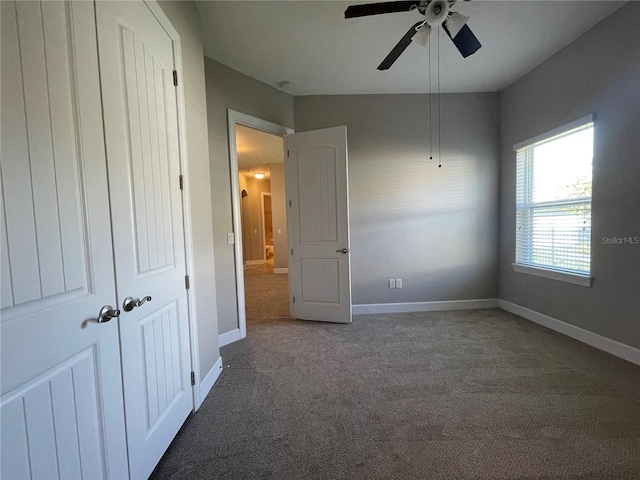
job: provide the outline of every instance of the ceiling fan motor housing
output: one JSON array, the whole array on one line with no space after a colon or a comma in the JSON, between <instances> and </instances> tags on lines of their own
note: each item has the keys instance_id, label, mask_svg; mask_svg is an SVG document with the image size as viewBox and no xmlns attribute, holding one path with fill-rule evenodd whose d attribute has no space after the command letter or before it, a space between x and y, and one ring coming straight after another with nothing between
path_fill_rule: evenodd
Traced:
<instances>
[{"instance_id":1,"label":"ceiling fan motor housing","mask_svg":"<svg viewBox=\"0 0 640 480\"><path fill-rule=\"evenodd\" d=\"M449 12L449 2L446 0L432 0L428 5L426 9L424 14L428 25L432 27L438 26L443 23L446 19Z\"/></svg>"}]
</instances>

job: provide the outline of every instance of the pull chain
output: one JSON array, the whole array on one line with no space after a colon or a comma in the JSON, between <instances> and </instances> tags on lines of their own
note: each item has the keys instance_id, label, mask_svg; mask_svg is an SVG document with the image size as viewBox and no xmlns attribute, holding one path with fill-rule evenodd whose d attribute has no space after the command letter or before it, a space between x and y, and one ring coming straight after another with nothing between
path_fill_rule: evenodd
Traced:
<instances>
[{"instance_id":1,"label":"pull chain","mask_svg":"<svg viewBox=\"0 0 640 480\"><path fill-rule=\"evenodd\" d=\"M433 158L433 130L432 107L432 80L431 82L432 75L431 66L432 60L431 49L432 51L431 44L433 42L428 42L428 85L429 119L429 152L430 156L429 159L432 160Z\"/></svg>"},{"instance_id":2,"label":"pull chain","mask_svg":"<svg viewBox=\"0 0 640 480\"><path fill-rule=\"evenodd\" d=\"M438 65L437 72L437 79L438 113L438 152L439 168L443 167L442 166L441 161L441 108L440 85L440 26L438 26L437 35L437 61Z\"/></svg>"}]
</instances>

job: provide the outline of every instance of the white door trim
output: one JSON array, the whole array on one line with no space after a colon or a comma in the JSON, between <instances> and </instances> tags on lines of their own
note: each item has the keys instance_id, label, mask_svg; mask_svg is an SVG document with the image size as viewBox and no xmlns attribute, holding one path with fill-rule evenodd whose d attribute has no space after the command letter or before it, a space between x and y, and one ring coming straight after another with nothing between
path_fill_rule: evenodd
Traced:
<instances>
[{"instance_id":1,"label":"white door trim","mask_svg":"<svg viewBox=\"0 0 640 480\"><path fill-rule=\"evenodd\" d=\"M228 134L231 180L233 223L233 229L235 233L235 242L234 247L235 261L238 325L241 339L246 337L246 314L244 294L244 273L242 249L242 236L240 212L241 205L240 200L238 163L236 143L236 125L238 124L254 128L274 135L285 136L294 133L293 129L280 125L243 113L228 109Z\"/></svg>"},{"instance_id":2,"label":"white door trim","mask_svg":"<svg viewBox=\"0 0 640 480\"><path fill-rule=\"evenodd\" d=\"M187 299L190 341L191 370L195 375L196 380L192 386L193 398L193 410L196 411L201 405L203 400L200 389L201 377L199 356L197 318L195 291L196 279L193 273L195 269L193 246L193 231L192 227L189 174L186 130L187 132L182 54L181 37L162 8L156 0L144 0L148 7L173 41L174 51L174 63L178 78L177 95L178 119L178 136L180 144L180 169L185 187L182 192L182 205L183 213L185 249L185 275L189 275L190 287L187 291Z\"/></svg>"}]
</instances>

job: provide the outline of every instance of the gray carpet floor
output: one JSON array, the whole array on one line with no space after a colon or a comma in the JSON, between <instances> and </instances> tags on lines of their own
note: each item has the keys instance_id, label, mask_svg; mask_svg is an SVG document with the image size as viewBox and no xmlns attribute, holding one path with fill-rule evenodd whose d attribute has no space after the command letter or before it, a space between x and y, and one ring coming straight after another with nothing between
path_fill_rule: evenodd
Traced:
<instances>
[{"instance_id":1,"label":"gray carpet floor","mask_svg":"<svg viewBox=\"0 0 640 480\"><path fill-rule=\"evenodd\" d=\"M255 280L263 287L256 295L262 305L253 305L247 296L248 338L222 348L224 371L199 411L190 416L151 477L155 479L595 479L640 479L640 368L527 321L500 309L356 316L349 326L286 319L286 275L274 275L265 270L246 280L248 286ZM269 282L284 282L285 288L268 287Z\"/></svg>"}]
</instances>

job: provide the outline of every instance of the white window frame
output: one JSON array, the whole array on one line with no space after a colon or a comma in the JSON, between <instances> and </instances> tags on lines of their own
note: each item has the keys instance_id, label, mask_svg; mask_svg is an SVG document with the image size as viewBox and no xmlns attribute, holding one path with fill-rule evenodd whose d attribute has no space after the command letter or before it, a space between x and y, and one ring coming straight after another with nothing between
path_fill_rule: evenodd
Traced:
<instances>
[{"instance_id":1,"label":"white window frame","mask_svg":"<svg viewBox=\"0 0 640 480\"><path fill-rule=\"evenodd\" d=\"M517 263L517 259L512 265L515 272L527 274L574 284L586 287L591 287L593 278L590 273L586 274L575 273L541 265ZM583 126L590 123L594 123L594 115L590 114L551 130L521 142L513 146L514 152L541 142Z\"/></svg>"}]
</instances>

